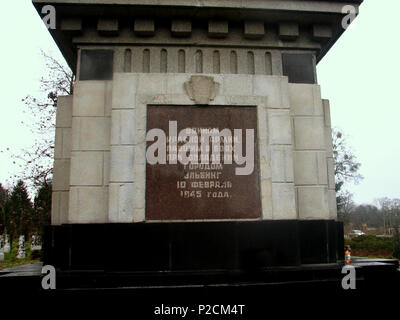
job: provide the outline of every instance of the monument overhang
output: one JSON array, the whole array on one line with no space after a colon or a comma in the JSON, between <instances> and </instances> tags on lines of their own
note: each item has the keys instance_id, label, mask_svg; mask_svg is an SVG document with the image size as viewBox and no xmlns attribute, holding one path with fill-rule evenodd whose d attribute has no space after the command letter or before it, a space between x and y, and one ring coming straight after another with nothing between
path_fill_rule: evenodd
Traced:
<instances>
[{"instance_id":1,"label":"monument overhang","mask_svg":"<svg viewBox=\"0 0 400 320\"><path fill-rule=\"evenodd\" d=\"M342 26L342 20L347 13L342 13L344 6L349 5L353 6L357 15L362 0L336 0L332 1L310 0L248 1L235 0L227 1L216 1L206 0L201 2L193 0L176 1L172 0L159 1L101 0L32 0L40 16L43 5L51 5L56 8L57 26L55 30L49 30L71 68L76 70L76 47L82 44L97 44L111 43L115 45L129 43L129 40L116 37L105 40L100 40L96 38L88 40L82 35L86 28L90 27L95 19L103 18L124 21L116 27L117 34L122 27L126 25L133 30L133 19L153 19L158 22L163 20L182 19L189 20L193 22L205 20L225 20L237 26L241 23L248 22L264 23L267 27L265 34L276 31L282 23L296 24L305 37L280 37L279 30L277 36L279 41L272 43L267 40L268 36L258 38L258 42L253 39L251 46L284 49L307 49L314 52L318 63L345 31ZM141 42L134 38L130 40L133 45ZM227 45L238 46L241 42ZM199 39L192 39L195 43L199 43ZM202 45L213 45L208 42ZM247 46L244 42L241 46Z\"/></svg>"},{"instance_id":2,"label":"monument overhang","mask_svg":"<svg viewBox=\"0 0 400 320\"><path fill-rule=\"evenodd\" d=\"M84 5L98 4L109 5L150 6L155 6L159 7L168 6L197 7L213 7L240 8L273 9L279 9L284 8L288 10L293 10L297 11L310 10L314 11L323 8L325 10L337 7L337 4L348 3L361 4L364 0L268 0L252 1L234 0L226 1L204 0L200 2L197 0L164 0L160 1L138 0L134 1L130 0L51 0L34 0L35 3L48 3L50 2L55 4L60 3L65 4ZM294 8L293 3L297 4L302 1L301 7Z\"/></svg>"}]
</instances>

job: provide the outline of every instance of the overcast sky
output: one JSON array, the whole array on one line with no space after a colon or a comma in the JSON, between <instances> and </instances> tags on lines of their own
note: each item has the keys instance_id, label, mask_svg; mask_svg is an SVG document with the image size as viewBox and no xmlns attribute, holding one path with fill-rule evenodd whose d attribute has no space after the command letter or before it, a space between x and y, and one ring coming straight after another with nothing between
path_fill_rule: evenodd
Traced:
<instances>
[{"instance_id":1,"label":"overcast sky","mask_svg":"<svg viewBox=\"0 0 400 320\"><path fill-rule=\"evenodd\" d=\"M400 131L399 127L400 105L399 99L400 83L399 79L400 71L400 20L398 16L400 9L400 0L365 0L360 9L360 14L336 44L319 64L317 70L323 98L330 100L331 106L332 125L341 128L348 136L348 141L361 164L361 173L365 178L357 185L348 185L347 189L352 192L357 203L373 203L374 199L381 197L400 198L400 172L399 168L400 160ZM10 147L16 151L32 144L33 136L21 121L29 122L29 116L23 113L23 105L20 100L27 95L37 93L39 80L45 70L43 60L40 54L41 49L57 58L61 58L59 51L32 5L30 0L2 1L0 25L2 45L0 53L1 86L0 151ZM8 177L17 170L11 159L4 152L0 157L0 182L6 185Z\"/></svg>"}]
</instances>

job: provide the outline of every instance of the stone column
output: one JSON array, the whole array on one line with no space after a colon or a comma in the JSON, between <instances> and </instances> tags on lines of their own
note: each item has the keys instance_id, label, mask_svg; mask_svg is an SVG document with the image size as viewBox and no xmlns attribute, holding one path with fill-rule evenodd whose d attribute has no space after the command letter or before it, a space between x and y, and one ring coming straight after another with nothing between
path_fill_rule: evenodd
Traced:
<instances>
[{"instance_id":1,"label":"stone column","mask_svg":"<svg viewBox=\"0 0 400 320\"><path fill-rule=\"evenodd\" d=\"M21 235L19 238L19 242L17 255L17 259L24 259L26 258L25 245L25 236Z\"/></svg>"},{"instance_id":2,"label":"stone column","mask_svg":"<svg viewBox=\"0 0 400 320\"><path fill-rule=\"evenodd\" d=\"M300 220L323 219L329 219L328 192L327 156L325 138L325 121L319 85L307 84L289 84L290 100L294 131L295 150L294 154L295 162L294 179L297 193L298 211L298 217Z\"/></svg>"},{"instance_id":3,"label":"stone column","mask_svg":"<svg viewBox=\"0 0 400 320\"><path fill-rule=\"evenodd\" d=\"M56 126L54 159L54 171L52 191L52 202L51 219L52 225L58 225L68 222L69 198L69 183L70 169L71 147L71 136L72 114L72 96L59 96L57 104Z\"/></svg>"},{"instance_id":4,"label":"stone column","mask_svg":"<svg viewBox=\"0 0 400 320\"><path fill-rule=\"evenodd\" d=\"M75 85L73 98L72 119L72 137L69 202L69 212L68 223L104 223L108 221L108 188L109 166L110 134L110 114L111 88L110 81L78 81Z\"/></svg>"}]
</instances>

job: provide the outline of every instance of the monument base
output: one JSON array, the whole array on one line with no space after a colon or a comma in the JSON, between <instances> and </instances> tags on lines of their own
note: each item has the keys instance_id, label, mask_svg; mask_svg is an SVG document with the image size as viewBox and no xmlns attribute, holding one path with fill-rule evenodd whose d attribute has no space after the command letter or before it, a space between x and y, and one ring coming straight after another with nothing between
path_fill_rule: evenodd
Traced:
<instances>
[{"instance_id":1,"label":"monument base","mask_svg":"<svg viewBox=\"0 0 400 320\"><path fill-rule=\"evenodd\" d=\"M344 275L340 264L305 265L288 267L273 267L259 271L227 272L103 272L83 270L79 271L56 271L56 290L43 290L41 284L44 279L41 273L42 263L0 270L0 297L3 304L9 307L11 302L19 304L18 314L27 309L28 313L41 312L46 315L47 308L56 306L64 315L70 313L76 317L77 309L81 315L83 310L88 311L90 315L112 311L114 316L118 311L125 315L131 313L135 318L146 319L243 319L256 320L267 317L278 310L280 317L293 311L295 317L302 313L320 317L321 310L332 316L335 310L340 318L353 312L359 317L361 309L370 312L370 308L364 308L366 302L374 308L397 298L397 293L400 283L400 272L397 259L353 259L351 264L356 270L355 289L346 289L342 286ZM187 317L168 315L157 313L157 308L182 306L188 310ZM235 308L235 306L243 306L243 312L222 314L220 306ZM21 309L19 297L22 291L28 298ZM214 313L207 313L208 306L214 307ZM27 308L27 303L32 303L33 308ZM382 299L383 304L377 303Z\"/></svg>"},{"instance_id":2,"label":"monument base","mask_svg":"<svg viewBox=\"0 0 400 320\"><path fill-rule=\"evenodd\" d=\"M330 220L312 220L308 221L292 220L284 220L272 221L259 221L191 222L136 223L124 224L67 224L59 226L50 226L46 229L43 249L44 264L52 265L61 270L89 270L147 272L168 272L235 271L260 270L271 267L337 263L344 260L343 226L341 222Z\"/></svg>"}]
</instances>

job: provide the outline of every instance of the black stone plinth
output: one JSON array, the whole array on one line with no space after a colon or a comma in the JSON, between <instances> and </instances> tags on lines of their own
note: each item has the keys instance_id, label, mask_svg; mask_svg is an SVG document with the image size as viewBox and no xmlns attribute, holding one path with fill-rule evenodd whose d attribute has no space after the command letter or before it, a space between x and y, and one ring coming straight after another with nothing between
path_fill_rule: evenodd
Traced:
<instances>
[{"instance_id":1,"label":"black stone plinth","mask_svg":"<svg viewBox=\"0 0 400 320\"><path fill-rule=\"evenodd\" d=\"M187 272L210 271L235 271L258 270L265 268L281 266L299 266L305 264L319 264L336 263L343 260L342 224L333 220L300 221L296 220L281 220L277 221L253 221L157 223L103 224L70 224L48 227L45 233L44 246L44 263L52 265L61 270L92 270L146 272L170 272L183 271Z\"/></svg>"}]
</instances>

